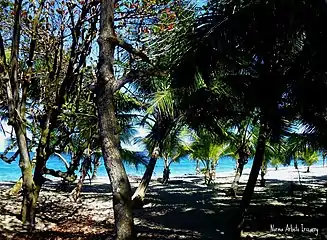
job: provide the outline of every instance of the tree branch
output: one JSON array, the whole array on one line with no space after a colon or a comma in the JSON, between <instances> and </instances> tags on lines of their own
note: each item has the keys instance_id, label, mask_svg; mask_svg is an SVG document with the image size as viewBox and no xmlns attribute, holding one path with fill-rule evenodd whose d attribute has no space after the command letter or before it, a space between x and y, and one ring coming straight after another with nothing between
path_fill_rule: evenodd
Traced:
<instances>
[{"instance_id":1,"label":"tree branch","mask_svg":"<svg viewBox=\"0 0 327 240\"><path fill-rule=\"evenodd\" d=\"M146 71L137 70L139 71L133 70L129 71L126 75L119 79L115 82L114 91L115 92L121 89L125 84L130 83L137 80L141 81L151 76L166 76L167 73L155 68L153 68Z\"/></svg>"},{"instance_id":2,"label":"tree branch","mask_svg":"<svg viewBox=\"0 0 327 240\"><path fill-rule=\"evenodd\" d=\"M7 67L5 52L4 43L1 33L0 34L0 55L1 59L0 66L0 73L4 72L8 70L8 65Z\"/></svg>"},{"instance_id":3,"label":"tree branch","mask_svg":"<svg viewBox=\"0 0 327 240\"><path fill-rule=\"evenodd\" d=\"M57 171L52 169L44 168L44 174L48 174L52 176L61 178L69 182L74 182L76 179L77 178L76 175L71 175L66 172L64 172L57 170Z\"/></svg>"},{"instance_id":4,"label":"tree branch","mask_svg":"<svg viewBox=\"0 0 327 240\"><path fill-rule=\"evenodd\" d=\"M150 64L151 64L151 62L147 55L143 52L135 48L130 44L125 41L124 40L117 37L110 37L110 41L114 44L124 49L128 52L134 55L139 57L144 61Z\"/></svg>"},{"instance_id":5,"label":"tree branch","mask_svg":"<svg viewBox=\"0 0 327 240\"><path fill-rule=\"evenodd\" d=\"M12 161L13 163L19 154L19 150L17 150L10 158L6 157L6 154L0 154L0 158L5 162L9 164L11 164Z\"/></svg>"},{"instance_id":6,"label":"tree branch","mask_svg":"<svg viewBox=\"0 0 327 240\"><path fill-rule=\"evenodd\" d=\"M65 166L68 171L69 165L65 158L60 154L56 152L53 153L60 158L65 165Z\"/></svg>"}]
</instances>

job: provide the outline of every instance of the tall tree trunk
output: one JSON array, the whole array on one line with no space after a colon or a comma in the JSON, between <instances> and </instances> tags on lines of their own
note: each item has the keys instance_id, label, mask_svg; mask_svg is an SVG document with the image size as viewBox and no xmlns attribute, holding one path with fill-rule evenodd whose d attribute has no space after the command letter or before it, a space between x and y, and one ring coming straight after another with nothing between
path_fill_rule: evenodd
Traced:
<instances>
[{"instance_id":1,"label":"tall tree trunk","mask_svg":"<svg viewBox=\"0 0 327 240\"><path fill-rule=\"evenodd\" d=\"M308 166L307 169L307 173L311 172L310 171L310 166Z\"/></svg>"},{"instance_id":2,"label":"tall tree trunk","mask_svg":"<svg viewBox=\"0 0 327 240\"><path fill-rule=\"evenodd\" d=\"M243 227L244 217L250 204L259 173L261 167L264 159L264 155L266 144L268 132L268 130L265 122L261 121L261 123L258 140L257 143L255 155L248 182L247 183L240 206L239 212L236 216L236 228L234 232L234 239L239 239L241 234L241 231Z\"/></svg>"},{"instance_id":3,"label":"tall tree trunk","mask_svg":"<svg viewBox=\"0 0 327 240\"><path fill-rule=\"evenodd\" d=\"M22 175L23 202L22 203L21 215L22 221L24 225L28 225L32 230L35 225L35 211L34 206L36 201L34 197L34 193L33 170L32 163L31 163L27 145L26 137L24 132L20 126L14 126L16 134L18 145L20 152L20 156L19 165L21 169Z\"/></svg>"},{"instance_id":4,"label":"tall tree trunk","mask_svg":"<svg viewBox=\"0 0 327 240\"><path fill-rule=\"evenodd\" d=\"M144 205L143 204L143 203L146 191L148 187L154 170L160 151L159 147L155 147L153 151L148 165L140 183L138 187L134 193L132 197L133 202L133 206L136 208Z\"/></svg>"},{"instance_id":5,"label":"tall tree trunk","mask_svg":"<svg viewBox=\"0 0 327 240\"><path fill-rule=\"evenodd\" d=\"M81 167L81 171L80 178L76 186L71 193L71 195L73 199L75 202L79 199L83 184L89 170L91 165L91 156L87 156L84 160Z\"/></svg>"},{"instance_id":6,"label":"tall tree trunk","mask_svg":"<svg viewBox=\"0 0 327 240\"><path fill-rule=\"evenodd\" d=\"M240 178L241 178L245 163L246 163L247 159L243 159L241 156L237 161L237 167L235 175L230 191L230 195L235 197L237 196L237 192Z\"/></svg>"},{"instance_id":7,"label":"tall tree trunk","mask_svg":"<svg viewBox=\"0 0 327 240\"><path fill-rule=\"evenodd\" d=\"M44 173L44 169L46 165L46 162L50 155L47 148L48 138L50 137L49 132L51 131L50 128L50 119L49 115L48 115L45 122L41 125L41 130L42 128L40 140L38 147L36 151L36 160L34 174L33 180L35 185L33 194L34 196L35 201L34 201L32 206L32 211L36 211L35 210L37 206L37 202L42 186L45 182L45 178L43 177Z\"/></svg>"},{"instance_id":8,"label":"tall tree trunk","mask_svg":"<svg viewBox=\"0 0 327 240\"><path fill-rule=\"evenodd\" d=\"M119 132L120 132L115 113L114 104L114 90L116 83L113 66L114 60L114 50L116 45L113 40L115 36L114 25L114 0L105 0L101 2L100 22L100 26L98 42L99 46L99 56L96 94L101 143L102 150L105 166L112 186L113 204L115 222L116 240L125 240L136 239L136 235L134 231L133 214L132 216L131 187L125 169L123 165L119 150L120 143Z\"/></svg>"}]
</instances>

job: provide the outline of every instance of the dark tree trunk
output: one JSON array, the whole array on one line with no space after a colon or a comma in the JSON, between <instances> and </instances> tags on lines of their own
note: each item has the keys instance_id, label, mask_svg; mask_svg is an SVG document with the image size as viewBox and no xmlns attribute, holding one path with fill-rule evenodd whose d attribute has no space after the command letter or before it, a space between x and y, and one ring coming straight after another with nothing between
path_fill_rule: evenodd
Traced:
<instances>
[{"instance_id":1,"label":"dark tree trunk","mask_svg":"<svg viewBox=\"0 0 327 240\"><path fill-rule=\"evenodd\" d=\"M146 191L148 187L154 170L159 154L160 149L157 147L155 147L150 159L149 163L147 166L146 170L138 187L132 197L133 202L133 206L136 208L143 206L144 199Z\"/></svg>"},{"instance_id":2,"label":"dark tree trunk","mask_svg":"<svg viewBox=\"0 0 327 240\"><path fill-rule=\"evenodd\" d=\"M264 159L264 155L268 132L266 124L267 123L261 122L260 130L256 148L255 156L253 162L248 182L247 183L240 206L239 212L236 216L236 228L234 232L234 239L239 239L240 237L243 226L244 217L250 204L251 199L254 192L254 188L255 188L259 173L261 167Z\"/></svg>"},{"instance_id":3,"label":"dark tree trunk","mask_svg":"<svg viewBox=\"0 0 327 240\"><path fill-rule=\"evenodd\" d=\"M310 165L309 167L308 165L307 170L306 172L309 173L310 171Z\"/></svg>"},{"instance_id":4,"label":"dark tree trunk","mask_svg":"<svg viewBox=\"0 0 327 240\"><path fill-rule=\"evenodd\" d=\"M298 166L297 161L298 160L294 159L294 166L296 170L298 170Z\"/></svg>"},{"instance_id":5,"label":"dark tree trunk","mask_svg":"<svg viewBox=\"0 0 327 240\"><path fill-rule=\"evenodd\" d=\"M165 166L163 172L163 184L168 184L170 172L169 166Z\"/></svg>"},{"instance_id":6,"label":"dark tree trunk","mask_svg":"<svg viewBox=\"0 0 327 240\"><path fill-rule=\"evenodd\" d=\"M323 167L325 167L325 161L326 157L324 155L323 157Z\"/></svg>"},{"instance_id":7,"label":"dark tree trunk","mask_svg":"<svg viewBox=\"0 0 327 240\"><path fill-rule=\"evenodd\" d=\"M120 140L119 135L120 131L115 113L114 104L114 93L116 81L113 68L114 58L114 50L116 46L113 40L115 36L114 25L114 0L105 0L101 2L100 26L98 42L99 46L99 56L96 94L101 143L104 162L112 187L116 237L117 240L125 240L136 239L136 235L134 231L134 227L132 211L131 190L130 184L119 152Z\"/></svg>"}]
</instances>

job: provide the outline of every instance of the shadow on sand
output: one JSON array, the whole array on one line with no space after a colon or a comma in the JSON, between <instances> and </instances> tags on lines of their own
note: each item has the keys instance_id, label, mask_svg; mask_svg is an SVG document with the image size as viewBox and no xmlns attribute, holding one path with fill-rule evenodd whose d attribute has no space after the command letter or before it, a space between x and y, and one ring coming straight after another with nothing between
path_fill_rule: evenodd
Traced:
<instances>
[{"instance_id":1,"label":"shadow on sand","mask_svg":"<svg viewBox=\"0 0 327 240\"><path fill-rule=\"evenodd\" d=\"M167 186L154 181L150 186L143 209L134 210L136 228L139 239L155 240L166 239L231 239L231 223L239 206L240 198L231 198L226 195L227 188L225 184L216 184L208 187L202 184L202 179L193 177L171 180ZM260 187L256 188L251 205L246 215L244 233L244 239L284 239L288 237L295 239L327 239L326 234L326 188L323 187L327 180L327 176L314 178L307 178L302 185L295 183L274 179L266 180L266 187ZM92 205L87 208L82 208L95 201L100 207L108 203L111 195L109 184L100 184L92 185L86 184L82 191L82 202L74 203L68 200L69 193L48 194L41 197L37 215L44 225L40 230L32 234L26 233L22 228L18 219L21 197L14 197L3 194L0 195L0 209L1 213L0 232L0 239L113 239L114 228L112 223L113 215L109 212L110 205L94 213L96 215L102 213L106 215L108 219L96 220L90 220ZM58 192L53 184L46 184L45 192ZM302 232L301 224L308 229L318 228L318 236L313 232ZM283 229L284 232L275 233L271 231L271 225ZM2 183L0 187L1 191L10 187L13 183ZM299 231L285 231L286 226L291 224L293 228L298 227ZM240 195L246 185L241 183L240 190Z\"/></svg>"}]
</instances>

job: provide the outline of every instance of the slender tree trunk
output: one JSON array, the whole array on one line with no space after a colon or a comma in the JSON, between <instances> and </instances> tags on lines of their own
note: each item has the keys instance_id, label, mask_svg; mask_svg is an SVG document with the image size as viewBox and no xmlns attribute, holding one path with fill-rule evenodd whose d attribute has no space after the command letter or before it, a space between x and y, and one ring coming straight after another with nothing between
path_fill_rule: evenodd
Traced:
<instances>
[{"instance_id":1,"label":"slender tree trunk","mask_svg":"<svg viewBox=\"0 0 327 240\"><path fill-rule=\"evenodd\" d=\"M235 176L230 190L230 195L235 197L237 196L237 192L240 178L241 178L245 163L247 160L248 159L239 158L237 161L237 167Z\"/></svg>"},{"instance_id":2,"label":"slender tree trunk","mask_svg":"<svg viewBox=\"0 0 327 240\"><path fill-rule=\"evenodd\" d=\"M34 174L33 180L35 185L34 192L34 197L35 201L34 201L32 206L34 213L37 206L37 202L42 186L45 182L45 178L43 177L44 171L45 165L46 167L46 162L50 155L47 150L48 137L49 139L50 135L49 136L50 128L50 119L49 115L48 115L45 122L41 126L42 129L40 141L36 152L36 160Z\"/></svg>"},{"instance_id":3,"label":"slender tree trunk","mask_svg":"<svg viewBox=\"0 0 327 240\"><path fill-rule=\"evenodd\" d=\"M164 163L163 178L163 184L168 184L170 171L169 167L170 165L168 158L164 157L163 160L164 158Z\"/></svg>"},{"instance_id":4,"label":"slender tree trunk","mask_svg":"<svg viewBox=\"0 0 327 240\"><path fill-rule=\"evenodd\" d=\"M97 172L100 165L100 157L96 156L94 160L93 172L92 175L91 179L94 180L97 176Z\"/></svg>"},{"instance_id":5,"label":"slender tree trunk","mask_svg":"<svg viewBox=\"0 0 327 240\"><path fill-rule=\"evenodd\" d=\"M308 165L307 170L306 172L309 173L310 171L310 165L309 167Z\"/></svg>"},{"instance_id":6,"label":"slender tree trunk","mask_svg":"<svg viewBox=\"0 0 327 240\"><path fill-rule=\"evenodd\" d=\"M248 182L247 183L240 206L240 208L239 212L236 216L236 230L234 231L234 235L233 239L239 239L241 234L241 231L243 227L244 217L250 204L259 173L260 169L261 166L264 159L264 155L267 138L268 131L267 128L266 123L261 121L261 123L259 135L257 143L255 155Z\"/></svg>"},{"instance_id":7,"label":"slender tree trunk","mask_svg":"<svg viewBox=\"0 0 327 240\"><path fill-rule=\"evenodd\" d=\"M111 67L107 68L105 61L100 58L99 64L98 91L97 95L98 101L98 109L100 132L104 162L112 186L113 200L113 204L115 221L116 239L119 240L124 240L135 239L134 227L131 202L131 187L124 167L121 158L119 150L119 128L118 126L113 103L113 93L109 83L102 83L108 80L113 82L113 73ZM102 8L107 7L106 0L103 4ZM100 44L100 53L101 51L101 44L103 40L99 40ZM105 36L100 35L100 39ZM102 18L108 18L103 16L101 13ZM113 11L113 3L111 7ZM110 45L108 42L106 45Z\"/></svg>"},{"instance_id":8,"label":"slender tree trunk","mask_svg":"<svg viewBox=\"0 0 327 240\"><path fill-rule=\"evenodd\" d=\"M114 23L114 0L105 0L101 2L100 19L100 26L98 42L99 46L99 56L96 94L101 143L104 162L112 187L116 237L117 240L127 240L136 239L136 235L134 231L134 225L132 212L131 189L129 181L119 152L120 140L119 135L120 131L115 113L114 104L114 92L116 83L113 66L114 62L114 51L116 46L113 40L115 36Z\"/></svg>"},{"instance_id":9,"label":"slender tree trunk","mask_svg":"<svg viewBox=\"0 0 327 240\"><path fill-rule=\"evenodd\" d=\"M20 156L19 165L21 169L22 175L22 180L23 200L22 204L21 215L22 221L24 225L28 225L32 230L35 225L35 210L33 206L35 205L34 190L33 173L33 169L28 150L27 146L26 137L24 132L20 126L14 126L16 134L18 145L20 152Z\"/></svg>"},{"instance_id":10,"label":"slender tree trunk","mask_svg":"<svg viewBox=\"0 0 327 240\"><path fill-rule=\"evenodd\" d=\"M71 194L72 197L75 202L79 199L82 187L85 179L87 175L87 173L90 168L91 163L91 159L90 156L87 156L87 158L85 158L82 164L81 171L80 179L79 180L76 186L73 190Z\"/></svg>"},{"instance_id":11,"label":"slender tree trunk","mask_svg":"<svg viewBox=\"0 0 327 240\"><path fill-rule=\"evenodd\" d=\"M205 179L205 184L208 185L210 184L210 174L211 176L210 171L210 165L209 161L206 161L206 166L205 177L204 175Z\"/></svg>"},{"instance_id":12,"label":"slender tree trunk","mask_svg":"<svg viewBox=\"0 0 327 240\"><path fill-rule=\"evenodd\" d=\"M201 171L200 170L199 164L199 160L196 160L196 176L198 173L199 175Z\"/></svg>"},{"instance_id":13,"label":"slender tree trunk","mask_svg":"<svg viewBox=\"0 0 327 240\"><path fill-rule=\"evenodd\" d=\"M266 183L265 177L267 169L266 170L266 166L262 166L261 170L261 174L260 185L261 187L265 187L266 186L265 182Z\"/></svg>"},{"instance_id":14,"label":"slender tree trunk","mask_svg":"<svg viewBox=\"0 0 327 240\"><path fill-rule=\"evenodd\" d=\"M294 161L294 166L297 171L298 169L298 164L296 159L292 160Z\"/></svg>"},{"instance_id":15,"label":"slender tree trunk","mask_svg":"<svg viewBox=\"0 0 327 240\"><path fill-rule=\"evenodd\" d=\"M209 172L209 184L213 183L215 182L216 174L216 170L215 168L216 166L213 162L212 160Z\"/></svg>"},{"instance_id":16,"label":"slender tree trunk","mask_svg":"<svg viewBox=\"0 0 327 240\"><path fill-rule=\"evenodd\" d=\"M326 157L324 155L323 157L323 167L325 167L325 161Z\"/></svg>"},{"instance_id":17,"label":"slender tree trunk","mask_svg":"<svg viewBox=\"0 0 327 240\"><path fill-rule=\"evenodd\" d=\"M170 170L168 166L165 166L163 172L163 184L168 184L170 172Z\"/></svg>"},{"instance_id":18,"label":"slender tree trunk","mask_svg":"<svg viewBox=\"0 0 327 240\"><path fill-rule=\"evenodd\" d=\"M159 147L155 147L150 159L149 163L147 166L146 170L138 187L134 193L132 197L133 203L133 205L135 208L143 206L143 203L146 191L148 187L154 170L159 154L160 150Z\"/></svg>"}]
</instances>

